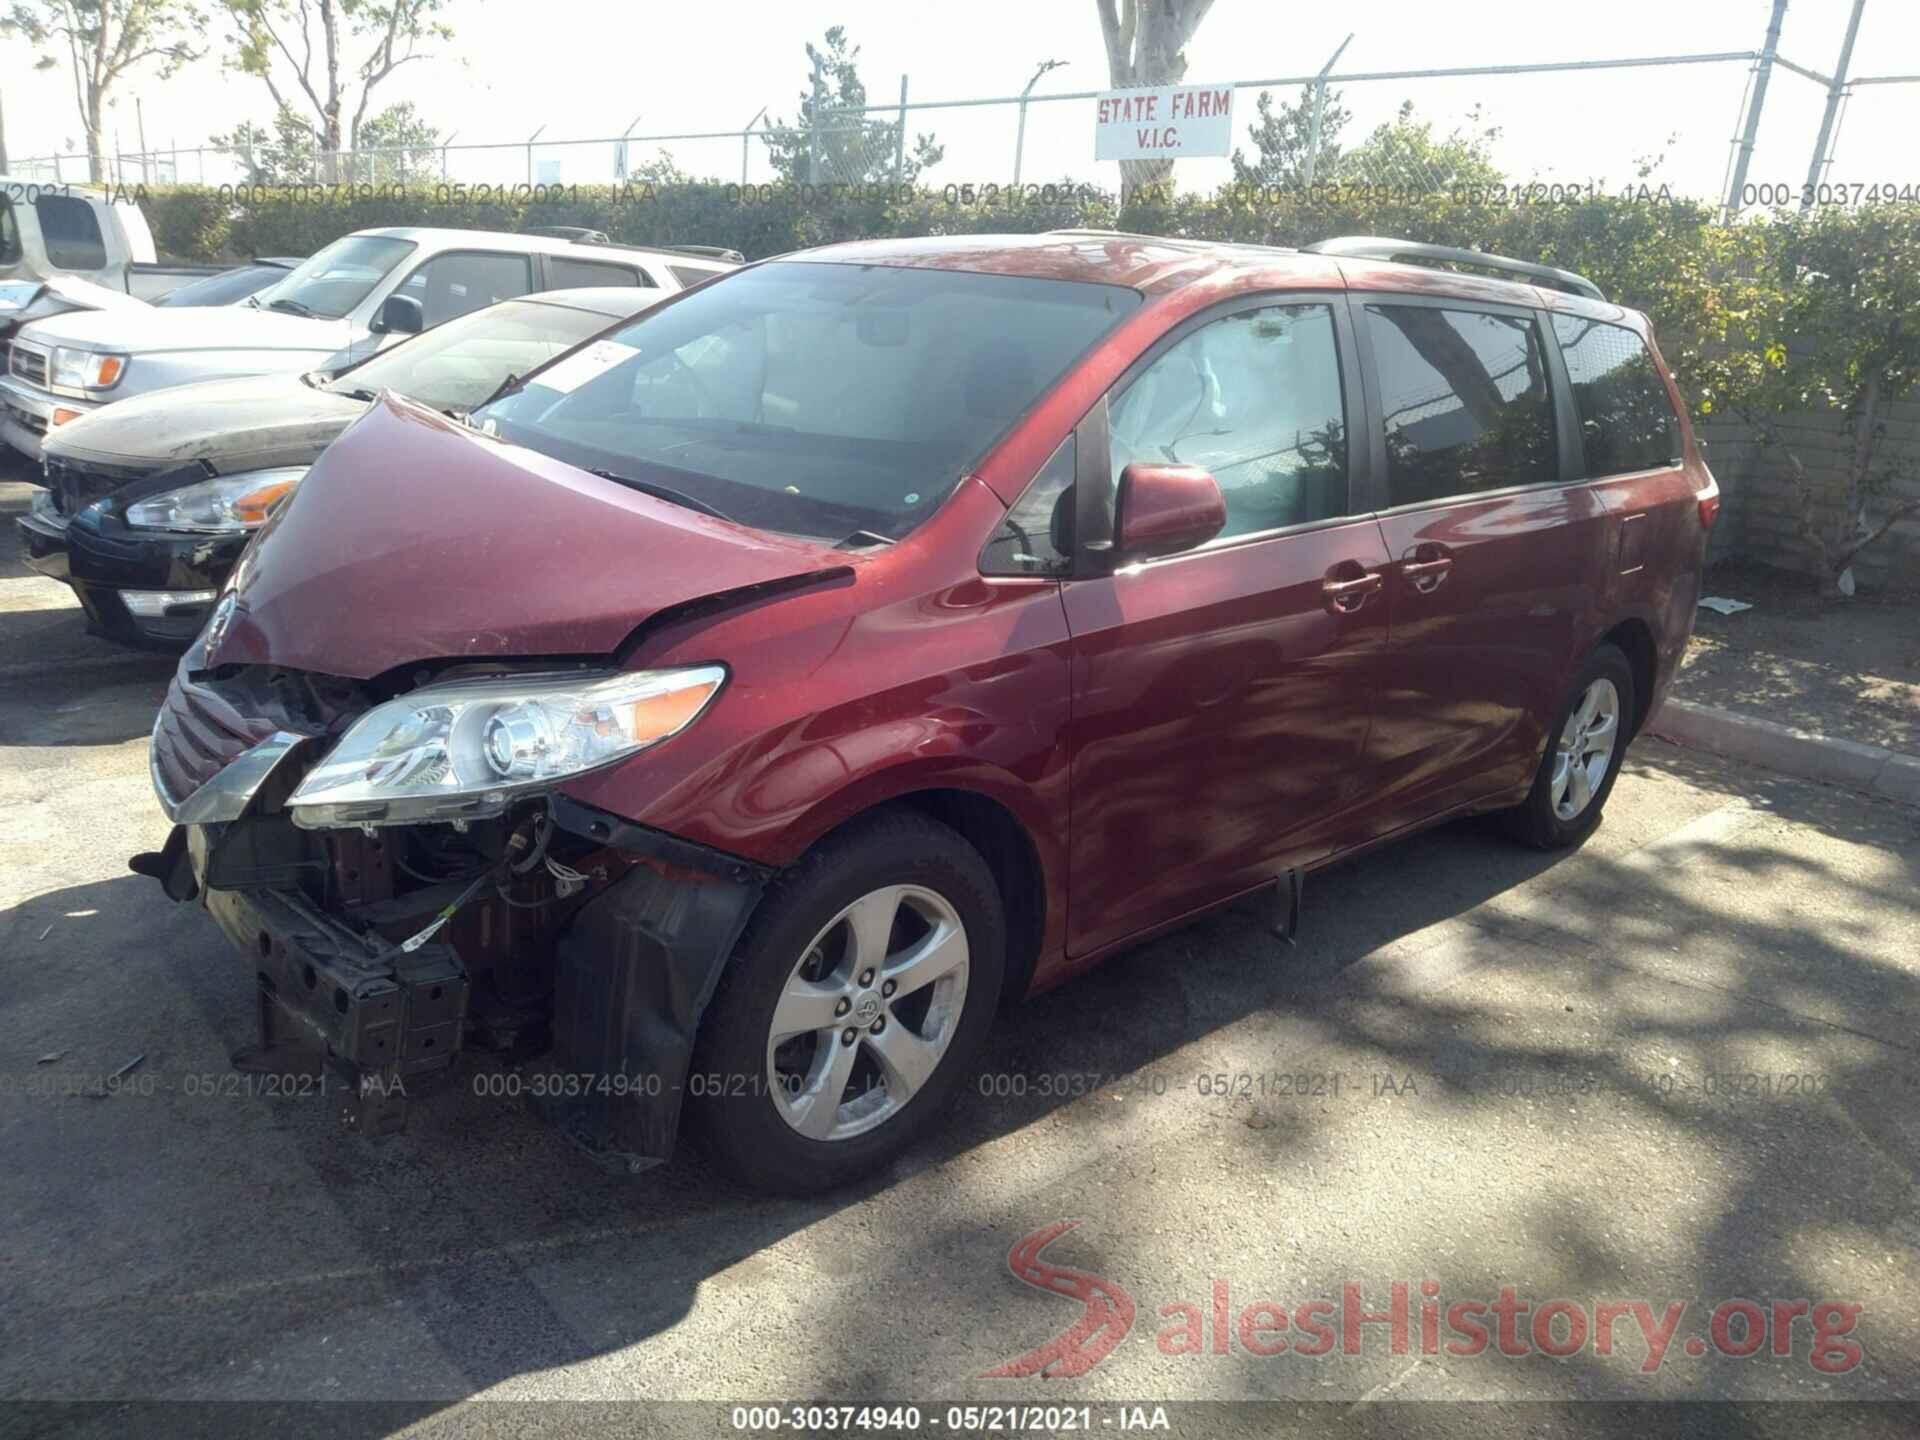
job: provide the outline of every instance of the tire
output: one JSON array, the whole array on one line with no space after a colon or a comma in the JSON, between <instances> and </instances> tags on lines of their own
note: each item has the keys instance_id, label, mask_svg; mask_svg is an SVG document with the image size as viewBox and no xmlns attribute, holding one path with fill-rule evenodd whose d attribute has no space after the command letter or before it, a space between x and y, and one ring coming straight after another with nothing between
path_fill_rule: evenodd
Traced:
<instances>
[{"instance_id":1,"label":"tire","mask_svg":"<svg viewBox=\"0 0 1920 1440\"><path fill-rule=\"evenodd\" d=\"M768 887L730 961L697 1035L687 1091L690 1127L724 1170L754 1189L803 1195L844 1184L881 1167L928 1130L962 1082L986 1037L1005 976L1002 901L983 857L953 829L904 809L880 814L827 838ZM776 1014L783 1025L804 1027L775 1040Z\"/></svg>"},{"instance_id":2,"label":"tire","mask_svg":"<svg viewBox=\"0 0 1920 1440\"><path fill-rule=\"evenodd\" d=\"M1580 845L1598 825L1623 761L1637 701L1633 668L1624 653L1611 644L1602 644L1590 654L1575 675L1551 727L1535 779L1526 801L1503 816L1509 833L1523 843L1548 851ZM1612 713L1610 744L1598 777L1594 779L1595 759L1585 748L1601 736L1600 719L1610 705ZM1574 744L1590 755L1585 765L1560 765ZM1591 697L1598 701L1592 719L1582 724L1576 718Z\"/></svg>"}]
</instances>

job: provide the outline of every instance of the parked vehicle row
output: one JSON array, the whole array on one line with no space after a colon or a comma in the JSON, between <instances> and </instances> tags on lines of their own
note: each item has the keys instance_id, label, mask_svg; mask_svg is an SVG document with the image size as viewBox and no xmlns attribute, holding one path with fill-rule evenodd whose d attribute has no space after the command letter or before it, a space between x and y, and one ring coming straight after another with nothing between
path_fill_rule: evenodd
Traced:
<instances>
[{"instance_id":1,"label":"parked vehicle row","mask_svg":"<svg viewBox=\"0 0 1920 1440\"><path fill-rule=\"evenodd\" d=\"M364 406L287 495L164 476L69 522L70 553L136 527L138 506L263 516L176 673L150 742L155 791L175 826L163 850L133 859L177 901L201 903L244 955L262 995L255 1068L341 1068L356 1126L375 1135L404 1124L407 1087L480 1054L534 1071L542 1110L589 1154L624 1172L666 1159L684 1119L735 1174L769 1189L812 1190L872 1171L925 1131L977 1056L998 1009L1219 904L1264 894L1289 935L1311 870L1454 815L1496 811L1525 843L1573 846L1598 824L1628 744L1660 701L1689 637L1716 492L1646 322L1577 275L1503 258L1361 237L1294 251L1073 231L847 243L751 265L645 308L471 401L359 384L406 348L311 390L316 430ZM232 400L274 433L264 394Z\"/></svg>"},{"instance_id":2,"label":"parked vehicle row","mask_svg":"<svg viewBox=\"0 0 1920 1440\"><path fill-rule=\"evenodd\" d=\"M44 449L46 487L17 524L23 557L39 573L70 583L96 631L127 643L183 647L200 628L248 539L331 441L388 390L457 418L591 334L641 311L666 292L630 287L555 291L504 301L445 323L344 369L204 382L120 401L53 435Z\"/></svg>"},{"instance_id":3,"label":"parked vehicle row","mask_svg":"<svg viewBox=\"0 0 1920 1440\"><path fill-rule=\"evenodd\" d=\"M503 299L558 288L625 286L673 291L726 271L733 262L706 254L649 251L545 237L474 231L405 227L363 231L341 238L238 305L151 307L135 312L72 314L36 322L13 340L7 376L0 378L0 438L35 460L50 428L108 404L173 386L214 378L343 368L404 337Z\"/></svg>"}]
</instances>

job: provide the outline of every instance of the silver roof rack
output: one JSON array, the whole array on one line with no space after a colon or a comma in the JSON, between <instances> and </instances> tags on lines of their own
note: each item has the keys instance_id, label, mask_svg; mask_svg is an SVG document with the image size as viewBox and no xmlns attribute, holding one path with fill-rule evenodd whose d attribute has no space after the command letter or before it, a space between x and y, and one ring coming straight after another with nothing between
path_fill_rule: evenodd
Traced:
<instances>
[{"instance_id":1,"label":"silver roof rack","mask_svg":"<svg viewBox=\"0 0 1920 1440\"><path fill-rule=\"evenodd\" d=\"M1344 236L1319 241L1302 247L1306 252L1331 256L1392 261L1417 260L1470 266L1498 272L1604 302L1606 297L1596 284L1580 274L1550 266L1478 251L1386 237Z\"/></svg>"}]
</instances>

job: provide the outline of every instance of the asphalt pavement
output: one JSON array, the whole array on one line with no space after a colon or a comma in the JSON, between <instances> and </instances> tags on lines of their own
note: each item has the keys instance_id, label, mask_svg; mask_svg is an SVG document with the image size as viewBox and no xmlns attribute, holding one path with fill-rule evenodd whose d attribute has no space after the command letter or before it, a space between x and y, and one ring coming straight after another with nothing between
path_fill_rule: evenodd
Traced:
<instances>
[{"instance_id":1,"label":"asphalt pavement","mask_svg":"<svg viewBox=\"0 0 1920 1440\"><path fill-rule=\"evenodd\" d=\"M1599 832L1579 852L1549 857L1512 847L1486 822L1455 823L1310 879L1299 947L1274 940L1262 906L1230 909L1126 955L1005 1018L942 1136L860 1189L799 1203L735 1191L694 1152L634 1179L602 1175L474 1067L416 1095L407 1134L373 1142L341 1132L325 1099L247 1093L227 1062L254 1034L252 975L204 914L168 903L125 859L166 836L146 780L145 737L171 665L89 641L65 592L18 567L0 537L0 1297L0 1430L145 1433L161 1400L200 1433L519 1433L539 1415L634 1429L632 1409L547 1411L489 1401L702 1401L652 1415L729 1433L743 1404L919 1402L935 1428L962 1428L967 1403L1088 1407L1090 1427L1118 1428L1128 1402L1301 1400L1384 1433L1537 1433L1547 1413L1593 1434L1647 1435L1646 1419L1597 1400L1920 1400L1920 1053L1920 811L1643 740L1635 745ZM1173 1409L1176 1434L1264 1433L1276 1411ZM1551 1411L1399 1408L1428 1400L1554 1402ZM1743 1429L1784 1435L1802 1412L1760 1410ZM24 487L0 484L0 521L24 506Z\"/></svg>"}]
</instances>

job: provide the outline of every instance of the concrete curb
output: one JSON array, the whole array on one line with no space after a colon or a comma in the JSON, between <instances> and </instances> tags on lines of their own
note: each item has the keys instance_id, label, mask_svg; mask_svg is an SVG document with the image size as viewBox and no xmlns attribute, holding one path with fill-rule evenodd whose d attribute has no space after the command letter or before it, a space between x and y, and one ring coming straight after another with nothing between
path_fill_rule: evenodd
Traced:
<instances>
[{"instance_id":1,"label":"concrete curb","mask_svg":"<svg viewBox=\"0 0 1920 1440\"><path fill-rule=\"evenodd\" d=\"M1821 735L1711 706L1669 699L1646 725L1647 732L1674 743L1742 759L1791 776L1838 785L1910 804L1920 804L1920 758L1882 747Z\"/></svg>"}]
</instances>

